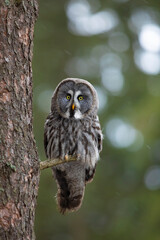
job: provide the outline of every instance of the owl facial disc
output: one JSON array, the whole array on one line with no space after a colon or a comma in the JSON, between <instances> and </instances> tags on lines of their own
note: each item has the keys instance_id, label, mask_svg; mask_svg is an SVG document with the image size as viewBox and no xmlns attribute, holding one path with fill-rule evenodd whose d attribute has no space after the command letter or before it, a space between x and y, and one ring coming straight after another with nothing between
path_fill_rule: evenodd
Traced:
<instances>
[{"instance_id":1,"label":"owl facial disc","mask_svg":"<svg viewBox=\"0 0 160 240\"><path fill-rule=\"evenodd\" d=\"M60 115L65 118L80 119L82 119L89 114L95 112L96 114L98 104L97 97L96 93L92 85L91 87L90 84L84 80L80 80L76 79L75 80L71 79L64 79L58 86L53 97L53 103L55 98L56 98L57 105L56 106L53 104L51 108L53 111L55 107L56 107Z\"/></svg>"}]
</instances>

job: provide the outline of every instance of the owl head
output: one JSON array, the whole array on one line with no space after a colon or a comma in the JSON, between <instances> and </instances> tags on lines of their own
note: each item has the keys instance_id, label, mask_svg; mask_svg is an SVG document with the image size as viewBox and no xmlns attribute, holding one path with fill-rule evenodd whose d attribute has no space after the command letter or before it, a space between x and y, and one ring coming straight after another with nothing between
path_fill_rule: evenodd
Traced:
<instances>
[{"instance_id":1,"label":"owl head","mask_svg":"<svg viewBox=\"0 0 160 240\"><path fill-rule=\"evenodd\" d=\"M67 118L83 119L86 115L93 115L97 113L98 105L98 100L97 93L94 87L87 81L82 79L74 78L68 78L61 81L55 90L52 98L51 107L51 111L53 112L57 111L62 117Z\"/></svg>"}]
</instances>

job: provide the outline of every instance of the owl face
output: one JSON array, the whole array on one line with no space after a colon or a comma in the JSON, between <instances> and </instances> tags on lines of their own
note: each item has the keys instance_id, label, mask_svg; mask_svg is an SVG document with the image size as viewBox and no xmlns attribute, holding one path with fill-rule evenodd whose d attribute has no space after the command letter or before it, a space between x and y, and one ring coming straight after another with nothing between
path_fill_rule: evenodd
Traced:
<instances>
[{"instance_id":1,"label":"owl face","mask_svg":"<svg viewBox=\"0 0 160 240\"><path fill-rule=\"evenodd\" d=\"M56 106L58 106L58 111L60 115L66 118L70 118L81 119L92 110L93 110L93 105L95 105L95 100L93 96L93 92L94 90L90 86L90 84L86 81L81 81L77 80L77 81L71 79L67 79L61 83L56 90L56 99L57 103Z\"/></svg>"}]
</instances>

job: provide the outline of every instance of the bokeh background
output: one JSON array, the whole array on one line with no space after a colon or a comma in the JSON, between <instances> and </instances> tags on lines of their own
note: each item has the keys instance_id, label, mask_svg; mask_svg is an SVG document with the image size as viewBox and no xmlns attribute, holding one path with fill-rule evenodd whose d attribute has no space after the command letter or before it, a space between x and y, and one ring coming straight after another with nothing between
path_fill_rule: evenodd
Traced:
<instances>
[{"instance_id":1,"label":"bokeh background","mask_svg":"<svg viewBox=\"0 0 160 240\"><path fill-rule=\"evenodd\" d=\"M160 3L156 0L113 0L109 1L103 0L53 0L39 0L40 11L35 30L33 67L34 85L34 130L40 159L45 160L43 144L43 132L44 122L50 110L50 102L53 91L59 82L66 77L74 77L83 78L91 82L97 89L100 101L99 115L104 135L103 149L94 180L91 184L87 184L83 205L78 212L63 216L58 212L55 200L56 186L50 169L42 171L41 176L36 217L35 231L38 240L117 240L160 240L160 74Z\"/></svg>"}]
</instances>

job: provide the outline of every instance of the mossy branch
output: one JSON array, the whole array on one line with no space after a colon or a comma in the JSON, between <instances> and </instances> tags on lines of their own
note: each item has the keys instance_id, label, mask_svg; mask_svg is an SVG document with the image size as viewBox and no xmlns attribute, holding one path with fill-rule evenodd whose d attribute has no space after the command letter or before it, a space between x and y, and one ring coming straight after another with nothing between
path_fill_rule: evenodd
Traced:
<instances>
[{"instance_id":1,"label":"mossy branch","mask_svg":"<svg viewBox=\"0 0 160 240\"><path fill-rule=\"evenodd\" d=\"M55 159L47 160L40 162L40 170L47 169L45 168L50 168L57 165L65 163L72 161L74 161L78 159L74 156L66 156L64 160L60 159L56 158L58 159Z\"/></svg>"}]
</instances>

